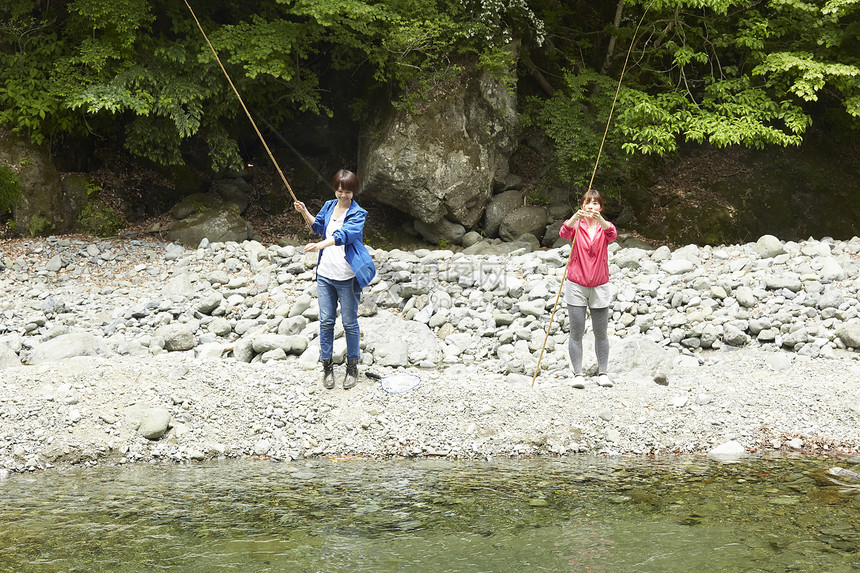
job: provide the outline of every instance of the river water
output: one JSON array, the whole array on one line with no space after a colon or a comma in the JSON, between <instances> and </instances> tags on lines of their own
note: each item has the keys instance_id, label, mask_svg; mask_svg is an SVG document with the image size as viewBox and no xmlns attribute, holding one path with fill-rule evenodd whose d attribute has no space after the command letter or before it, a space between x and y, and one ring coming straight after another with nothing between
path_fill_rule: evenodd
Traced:
<instances>
[{"instance_id":1,"label":"river water","mask_svg":"<svg viewBox=\"0 0 860 573\"><path fill-rule=\"evenodd\" d=\"M560 460L416 461L316 460L286 463L245 460L204 464L77 468L10 477L0 482L0 572L134 572L166 570L184 572L384 572L757 571L860 571L860 491L831 484L825 471L834 466L857 469L856 464L826 458L781 458L724 463L703 459L638 460L574 457Z\"/></svg>"}]
</instances>

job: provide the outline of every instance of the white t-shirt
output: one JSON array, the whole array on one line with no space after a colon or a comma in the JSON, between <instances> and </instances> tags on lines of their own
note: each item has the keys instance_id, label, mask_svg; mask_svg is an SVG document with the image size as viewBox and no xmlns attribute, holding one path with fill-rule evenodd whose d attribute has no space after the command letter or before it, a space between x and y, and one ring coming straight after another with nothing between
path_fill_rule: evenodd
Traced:
<instances>
[{"instance_id":1,"label":"white t-shirt","mask_svg":"<svg viewBox=\"0 0 860 573\"><path fill-rule=\"evenodd\" d=\"M355 275L345 258L345 250L343 245L333 245L323 249L317 270L318 275L331 280L348 280L354 277ZM327 239L332 237L333 233L342 227L346 213L346 211L336 220L333 214L326 228L325 237Z\"/></svg>"}]
</instances>

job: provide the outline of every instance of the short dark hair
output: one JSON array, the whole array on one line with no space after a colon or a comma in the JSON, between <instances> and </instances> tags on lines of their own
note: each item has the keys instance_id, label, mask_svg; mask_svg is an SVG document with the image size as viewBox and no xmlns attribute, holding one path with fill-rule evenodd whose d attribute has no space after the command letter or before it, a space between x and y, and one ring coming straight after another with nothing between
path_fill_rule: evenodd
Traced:
<instances>
[{"instance_id":1,"label":"short dark hair","mask_svg":"<svg viewBox=\"0 0 860 573\"><path fill-rule=\"evenodd\" d=\"M355 193L358 192L360 186L358 177L352 172L341 168L334 176L332 183L332 187L335 191L339 188Z\"/></svg>"},{"instance_id":2,"label":"short dark hair","mask_svg":"<svg viewBox=\"0 0 860 573\"><path fill-rule=\"evenodd\" d=\"M596 199L601 208L605 207L604 206L604 202L602 196L596 187L592 187L584 193L581 199L580 205L584 205L587 200L591 199Z\"/></svg>"}]
</instances>

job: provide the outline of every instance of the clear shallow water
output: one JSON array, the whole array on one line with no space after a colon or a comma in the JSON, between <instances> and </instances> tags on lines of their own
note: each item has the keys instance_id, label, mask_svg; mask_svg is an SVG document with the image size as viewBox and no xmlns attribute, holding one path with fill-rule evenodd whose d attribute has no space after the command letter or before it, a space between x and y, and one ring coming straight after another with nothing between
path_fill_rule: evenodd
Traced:
<instances>
[{"instance_id":1,"label":"clear shallow water","mask_svg":"<svg viewBox=\"0 0 860 573\"><path fill-rule=\"evenodd\" d=\"M828 483L823 473L831 466L853 467L830 459L781 459L722 464L706 460L632 461L578 457L567 460L499 460L488 463L443 461L314 461L283 463L240 461L184 466L175 465L74 469L11 477L0 482L0 572L85 571L89 572L188 571L386 572L749 571L860 571L860 491L844 491Z\"/></svg>"}]
</instances>

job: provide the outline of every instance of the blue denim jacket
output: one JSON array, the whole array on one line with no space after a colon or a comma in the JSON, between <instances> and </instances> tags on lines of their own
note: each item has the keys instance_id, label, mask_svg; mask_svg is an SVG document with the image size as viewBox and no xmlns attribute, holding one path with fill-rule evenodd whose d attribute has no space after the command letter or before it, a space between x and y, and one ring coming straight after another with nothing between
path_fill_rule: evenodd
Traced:
<instances>
[{"instance_id":1,"label":"blue denim jacket","mask_svg":"<svg viewBox=\"0 0 860 573\"><path fill-rule=\"evenodd\" d=\"M336 245L344 245L345 258L355 275L360 287L363 288L369 284L375 276L376 272L375 266L369 253L363 243L363 229L367 211L362 208L353 200L345 216L343 226L332 234ZM318 213L312 226L313 231L325 237L325 230L330 220L337 200L333 199L326 202ZM318 259L318 264L322 254L321 250Z\"/></svg>"}]
</instances>

